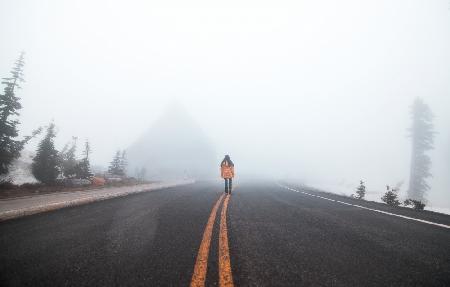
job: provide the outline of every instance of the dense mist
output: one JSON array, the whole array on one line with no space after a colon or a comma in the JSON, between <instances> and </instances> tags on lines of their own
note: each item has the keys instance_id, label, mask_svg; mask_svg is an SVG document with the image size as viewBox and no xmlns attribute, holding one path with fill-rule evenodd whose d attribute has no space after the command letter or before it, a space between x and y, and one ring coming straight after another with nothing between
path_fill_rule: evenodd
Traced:
<instances>
[{"instance_id":1,"label":"dense mist","mask_svg":"<svg viewBox=\"0 0 450 287\"><path fill-rule=\"evenodd\" d=\"M182 106L176 103L172 103L165 111L165 114L159 119L135 142L130 147L126 149L127 156L129 163L128 169L130 174L131 172L143 170L143 177L150 179L169 179L184 178L211 179L217 177L218 163L217 165L216 153L211 143L200 127L186 111Z\"/></svg>"},{"instance_id":2,"label":"dense mist","mask_svg":"<svg viewBox=\"0 0 450 287\"><path fill-rule=\"evenodd\" d=\"M427 196L432 207L450 208L450 8L448 0L425 1L419 0L377 1L225 1L1 1L0 6L0 76L5 77L21 51L25 51L25 82L17 94L22 100L20 132L25 135L53 120L57 128L56 142L59 149L74 136L91 141L93 165L107 166L118 148L129 152L130 173L146 165L150 177L172 174L211 178L217 172L222 155L230 154L236 166L236 181L256 178L289 179L338 192L353 192L362 178L366 182L369 195L379 199L386 185L399 186L402 193L408 188L411 148L408 130L411 126L411 105L418 96L429 106L434 116L434 149L429 151L432 177L427 180L431 187ZM34 151L37 140L33 140L25 149ZM167 166L179 165L173 173Z\"/></svg>"}]
</instances>

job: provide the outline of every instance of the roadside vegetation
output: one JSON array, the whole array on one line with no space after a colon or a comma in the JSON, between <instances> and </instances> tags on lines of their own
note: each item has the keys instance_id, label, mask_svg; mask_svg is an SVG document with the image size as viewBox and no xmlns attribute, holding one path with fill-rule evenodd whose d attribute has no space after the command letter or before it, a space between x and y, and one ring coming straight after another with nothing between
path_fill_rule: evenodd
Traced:
<instances>
[{"instance_id":1,"label":"roadside vegetation","mask_svg":"<svg viewBox=\"0 0 450 287\"><path fill-rule=\"evenodd\" d=\"M10 76L1 79L4 86L3 93L0 93L0 186L1 196L16 194L27 194L39 192L51 192L81 188L96 188L104 186L114 186L136 184L145 182L145 170L137 171L138 179L127 176L127 162L125 150L117 152L113 158L107 172L94 173L91 169L90 156L92 152L89 140L84 141L81 159L77 157L78 137L73 137L61 150L57 149L54 142L57 135L56 124L52 121L45 127L38 127L29 135L22 138L19 137L20 117L21 104L17 92L24 80L24 75L23 71L25 66L24 53L22 52L10 72ZM13 164L20 156L26 145L31 139L42 136L32 159L31 172L39 183L28 183L20 185L14 185L8 175Z\"/></svg>"},{"instance_id":2,"label":"roadside vegetation","mask_svg":"<svg viewBox=\"0 0 450 287\"><path fill-rule=\"evenodd\" d=\"M394 207L398 207L403 205L405 207L411 207L416 210L421 211L425 209L426 204L419 200L409 198L403 201L403 204L399 199L398 191L399 193L399 187L394 188L388 185L386 187L386 191L382 197L381 196L381 201L390 206ZM356 194L351 194L351 197L360 200L365 200L366 191L366 187L364 181L360 180L360 184L356 189Z\"/></svg>"},{"instance_id":3,"label":"roadside vegetation","mask_svg":"<svg viewBox=\"0 0 450 287\"><path fill-rule=\"evenodd\" d=\"M363 200L365 196L366 192L366 187L363 180L360 180L360 184L357 188L356 190L356 194L357 195L353 194L350 196L357 199L359 199Z\"/></svg>"},{"instance_id":4,"label":"roadside vegetation","mask_svg":"<svg viewBox=\"0 0 450 287\"><path fill-rule=\"evenodd\" d=\"M412 199L408 199L403 202L404 206L411 206L416 210L421 211L425 209L426 204L420 201Z\"/></svg>"},{"instance_id":5,"label":"roadside vegetation","mask_svg":"<svg viewBox=\"0 0 450 287\"><path fill-rule=\"evenodd\" d=\"M424 210L426 203L426 197L427 193L430 189L427 179L432 176L431 171L431 159L428 153L433 147L435 133L433 123L433 113L427 104L421 98L416 98L411 107L411 126L408 131L412 146L409 185L407 192L407 198L401 203L398 196L399 187L393 188L388 185L385 193L380 199L389 206L397 207L401 206L410 207L418 211ZM356 190L356 194L350 196L363 201L366 193L366 188L362 179Z\"/></svg>"},{"instance_id":6,"label":"roadside vegetation","mask_svg":"<svg viewBox=\"0 0 450 287\"><path fill-rule=\"evenodd\" d=\"M23 138L19 138L19 129L20 122L18 118L22 107L20 99L16 94L17 90L21 88L20 84L24 82L23 75L23 68L25 64L24 57L24 53L22 52L16 62L10 73L9 77L2 78L1 82L4 86L4 90L2 94L0 94L0 177L8 174L10 167L14 160L19 157L24 147L30 140L41 132L41 128L37 128L30 136L26 136Z\"/></svg>"},{"instance_id":7,"label":"roadside vegetation","mask_svg":"<svg viewBox=\"0 0 450 287\"><path fill-rule=\"evenodd\" d=\"M393 188L388 185L386 187L386 192L381 199L384 202L388 205L391 206L396 207L400 206L400 202L398 199L398 188Z\"/></svg>"}]
</instances>

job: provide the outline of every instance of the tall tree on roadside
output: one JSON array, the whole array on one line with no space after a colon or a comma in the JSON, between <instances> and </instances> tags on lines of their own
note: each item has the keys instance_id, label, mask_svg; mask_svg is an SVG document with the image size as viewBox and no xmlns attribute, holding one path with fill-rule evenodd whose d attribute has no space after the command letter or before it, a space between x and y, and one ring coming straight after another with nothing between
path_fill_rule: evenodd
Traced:
<instances>
[{"instance_id":1,"label":"tall tree on roadside","mask_svg":"<svg viewBox=\"0 0 450 287\"><path fill-rule=\"evenodd\" d=\"M408 198L421 201L425 201L425 194L431 188L427 182L427 178L431 176L430 168L431 166L431 160L426 151L433 149L434 135L435 135L432 121L433 119L433 115L428 105L424 103L422 99L417 98L414 102L411 109L412 125L409 130L412 141L412 147L410 173L410 177L408 193Z\"/></svg>"},{"instance_id":2,"label":"tall tree on roadside","mask_svg":"<svg viewBox=\"0 0 450 287\"><path fill-rule=\"evenodd\" d=\"M58 151L55 149L54 142L54 138L56 137L55 126L53 122L47 127L47 131L45 136L39 144L36 155L33 159L32 166L32 172L36 179L43 183L48 184L54 183L59 173L58 165L59 163Z\"/></svg>"},{"instance_id":3,"label":"tall tree on roadside","mask_svg":"<svg viewBox=\"0 0 450 287\"><path fill-rule=\"evenodd\" d=\"M60 160L60 169L62 173L63 176L67 178L71 178L75 177L76 173L77 160L76 157L77 141L77 137L72 137L72 142L65 145L59 154Z\"/></svg>"},{"instance_id":4,"label":"tall tree on roadside","mask_svg":"<svg viewBox=\"0 0 450 287\"><path fill-rule=\"evenodd\" d=\"M92 174L90 166L89 156L91 152L91 148L89 143L86 139L85 146L85 148L83 152L83 156L84 156L82 160L78 162L76 169L76 177L79 178L86 179L91 178Z\"/></svg>"},{"instance_id":5,"label":"tall tree on roadside","mask_svg":"<svg viewBox=\"0 0 450 287\"><path fill-rule=\"evenodd\" d=\"M108 171L111 175L120 176L124 176L124 173L122 165L122 155L120 150L118 150L115 155L108 169Z\"/></svg>"},{"instance_id":6,"label":"tall tree on roadside","mask_svg":"<svg viewBox=\"0 0 450 287\"><path fill-rule=\"evenodd\" d=\"M20 83L25 81L23 80L24 54L22 51L14 66L10 72L12 76L5 78L3 78L1 83L5 85L3 94L0 94L0 175L7 174L10 166L13 161L20 156L20 153L27 142L41 131L41 129L33 131L32 136L27 136L21 140L17 139L18 135L18 129L19 121L17 117L19 116L19 111L22 107L20 103L20 98L16 96L16 89L20 88Z\"/></svg>"}]
</instances>

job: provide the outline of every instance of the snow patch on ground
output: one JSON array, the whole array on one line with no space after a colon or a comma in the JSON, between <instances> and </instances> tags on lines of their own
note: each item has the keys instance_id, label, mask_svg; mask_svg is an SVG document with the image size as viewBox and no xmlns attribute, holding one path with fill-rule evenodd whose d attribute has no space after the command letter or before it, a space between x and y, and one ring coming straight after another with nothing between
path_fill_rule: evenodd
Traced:
<instances>
[{"instance_id":1,"label":"snow patch on ground","mask_svg":"<svg viewBox=\"0 0 450 287\"><path fill-rule=\"evenodd\" d=\"M32 174L31 169L32 158L35 156L32 152L24 150L21 154L20 158L16 159L11 166L9 174L0 178L0 180L5 181L9 181L14 184L19 185L27 183L36 183L38 182Z\"/></svg>"}]
</instances>

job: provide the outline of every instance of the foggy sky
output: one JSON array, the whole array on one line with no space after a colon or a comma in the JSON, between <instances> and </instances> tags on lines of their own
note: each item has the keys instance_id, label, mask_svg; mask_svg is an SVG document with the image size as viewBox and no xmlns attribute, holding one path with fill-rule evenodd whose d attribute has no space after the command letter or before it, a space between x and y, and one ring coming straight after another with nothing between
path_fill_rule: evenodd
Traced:
<instances>
[{"instance_id":1,"label":"foggy sky","mask_svg":"<svg viewBox=\"0 0 450 287\"><path fill-rule=\"evenodd\" d=\"M436 206L450 207L450 6L449 0L348 1L49 1L13 1L1 0L0 5L0 76L5 77L21 50L26 51L25 82L18 95L22 98L21 127L23 135L53 119L59 128L57 144L60 149L73 136L92 141L92 164L107 165L118 148L127 148L162 115L166 106L173 101L181 102L196 120L214 144L218 159L226 153L231 155L241 176L262 175L269 177L295 177L309 182L342 181L358 184L359 179L365 179L369 190L383 190L385 185L409 180L410 143L406 131L410 124L409 107L415 97L422 97L435 114L435 148L430 154L433 161L430 198ZM26 148L33 149L33 143Z\"/></svg>"}]
</instances>

